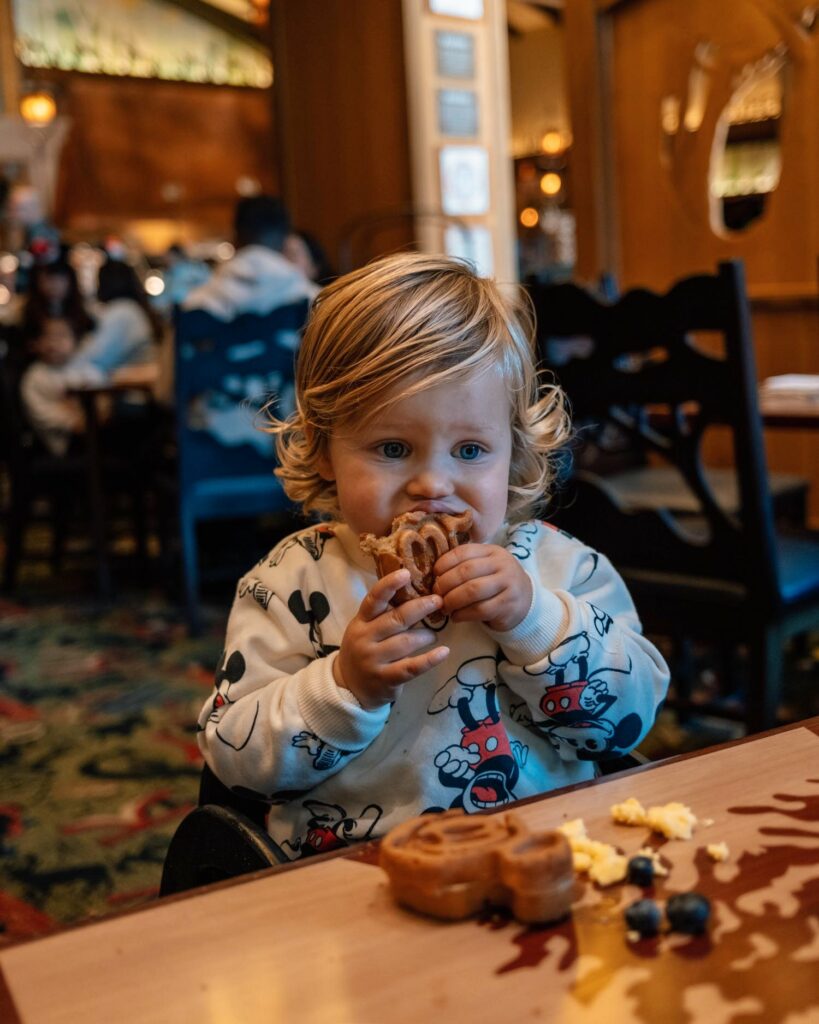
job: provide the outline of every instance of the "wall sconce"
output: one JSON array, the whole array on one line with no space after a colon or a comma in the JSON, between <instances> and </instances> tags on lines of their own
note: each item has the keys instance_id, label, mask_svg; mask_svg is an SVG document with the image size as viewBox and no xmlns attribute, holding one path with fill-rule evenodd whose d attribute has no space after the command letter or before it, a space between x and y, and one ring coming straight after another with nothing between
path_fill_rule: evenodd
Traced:
<instances>
[{"instance_id":1,"label":"wall sconce","mask_svg":"<svg viewBox=\"0 0 819 1024\"><path fill-rule=\"evenodd\" d=\"M546 195L552 197L557 196L563 186L563 182L561 176L555 172L548 172L540 178L540 189Z\"/></svg>"},{"instance_id":2,"label":"wall sconce","mask_svg":"<svg viewBox=\"0 0 819 1024\"><path fill-rule=\"evenodd\" d=\"M542 152L548 156L553 157L561 156L568 149L572 142L571 134L567 131L562 131L555 129L550 129L545 132L540 141L540 147Z\"/></svg>"},{"instance_id":3,"label":"wall sconce","mask_svg":"<svg viewBox=\"0 0 819 1024\"><path fill-rule=\"evenodd\" d=\"M55 118L57 111L56 101L50 92L39 89L24 96L20 102L20 113L23 119L30 125L36 127L47 127Z\"/></svg>"}]
</instances>

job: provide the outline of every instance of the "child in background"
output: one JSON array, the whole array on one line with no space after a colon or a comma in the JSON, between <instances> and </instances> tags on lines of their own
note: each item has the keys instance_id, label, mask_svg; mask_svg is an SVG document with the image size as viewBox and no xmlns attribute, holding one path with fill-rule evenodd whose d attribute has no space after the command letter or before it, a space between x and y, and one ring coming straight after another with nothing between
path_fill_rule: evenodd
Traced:
<instances>
[{"instance_id":1,"label":"child in background","mask_svg":"<svg viewBox=\"0 0 819 1024\"><path fill-rule=\"evenodd\" d=\"M384 258L339 279L319 293L297 358L297 411L286 421L275 421L282 483L292 500L330 520L283 539L238 585L215 689L199 716L199 743L214 774L235 792L269 801L268 832L291 859L382 834L409 816L455 806L474 813L595 776L595 761L622 755L643 740L667 691L668 671L660 654L644 637L626 586L604 556L532 517L534 507L549 496L552 453L567 439L568 423L559 387L539 386L533 360L533 326L527 308L504 298L495 282L477 277L465 263L431 255L406 254ZM410 577L404 568L377 580L372 560L359 549L360 533L386 534L394 517L414 509L428 513L472 511L472 540L437 560L435 593L392 607L391 599ZM437 609L447 616L435 629L424 620Z\"/></svg>"},{"instance_id":2,"label":"child in background","mask_svg":"<svg viewBox=\"0 0 819 1024\"><path fill-rule=\"evenodd\" d=\"M62 456L68 453L73 439L82 433L86 427L80 402L67 394L69 387L103 382L103 374L96 368L79 360L76 355L78 340L69 320L62 318L44 318L38 333L30 340L29 347L34 359L23 375L20 386L21 397L29 422L43 443L52 454Z\"/></svg>"},{"instance_id":3,"label":"child in background","mask_svg":"<svg viewBox=\"0 0 819 1024\"><path fill-rule=\"evenodd\" d=\"M58 259L46 264L35 264L30 273L29 289L22 312L21 324L23 337L28 340L38 337L47 319L61 319L67 321L76 337L81 339L94 328L94 321L89 314L80 291L76 271L62 254Z\"/></svg>"}]
</instances>

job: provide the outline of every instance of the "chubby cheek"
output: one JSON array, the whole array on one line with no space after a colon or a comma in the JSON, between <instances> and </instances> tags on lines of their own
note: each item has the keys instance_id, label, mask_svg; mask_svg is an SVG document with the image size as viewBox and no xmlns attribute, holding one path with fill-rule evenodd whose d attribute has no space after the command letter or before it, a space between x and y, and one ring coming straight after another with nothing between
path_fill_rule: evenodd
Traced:
<instances>
[{"instance_id":1,"label":"chubby cheek","mask_svg":"<svg viewBox=\"0 0 819 1024\"><path fill-rule=\"evenodd\" d=\"M499 473L496 479L483 481L487 486L482 487L479 493L463 496L468 500L474 511L474 526L472 532L473 539L480 543L491 542L506 519L508 491L508 475Z\"/></svg>"},{"instance_id":2,"label":"chubby cheek","mask_svg":"<svg viewBox=\"0 0 819 1024\"><path fill-rule=\"evenodd\" d=\"M354 532L368 532L380 535L388 532L393 517L392 506L382 484L363 474L358 474L346 480L342 475L337 482L340 508L346 522Z\"/></svg>"}]
</instances>

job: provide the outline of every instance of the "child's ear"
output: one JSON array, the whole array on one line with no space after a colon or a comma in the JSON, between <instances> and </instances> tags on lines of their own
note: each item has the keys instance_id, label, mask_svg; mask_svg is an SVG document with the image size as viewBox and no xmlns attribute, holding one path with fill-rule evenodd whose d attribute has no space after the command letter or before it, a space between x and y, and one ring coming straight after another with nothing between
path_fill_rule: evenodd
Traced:
<instances>
[{"instance_id":1,"label":"child's ear","mask_svg":"<svg viewBox=\"0 0 819 1024\"><path fill-rule=\"evenodd\" d=\"M332 462L329 455L327 438L318 437L317 434L309 424L305 424L305 431L306 440L310 446L315 445L318 449L315 465L318 472L321 478L329 482L335 481L336 477L333 469Z\"/></svg>"},{"instance_id":2,"label":"child's ear","mask_svg":"<svg viewBox=\"0 0 819 1024\"><path fill-rule=\"evenodd\" d=\"M317 458L317 468L320 476L326 481L331 482L335 481L336 477L329 454L326 451Z\"/></svg>"}]
</instances>

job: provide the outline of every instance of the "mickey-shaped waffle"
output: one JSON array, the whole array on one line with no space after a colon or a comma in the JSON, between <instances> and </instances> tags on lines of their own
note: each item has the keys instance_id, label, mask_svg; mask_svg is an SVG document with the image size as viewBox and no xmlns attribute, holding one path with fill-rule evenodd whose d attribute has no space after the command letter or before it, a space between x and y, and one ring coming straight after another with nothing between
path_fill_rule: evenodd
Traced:
<instances>
[{"instance_id":1,"label":"mickey-shaped waffle","mask_svg":"<svg viewBox=\"0 0 819 1024\"><path fill-rule=\"evenodd\" d=\"M458 809L414 818L392 829L380 843L380 866L387 872L394 897L400 904L435 917L452 920L466 918L486 906L506 906L521 923L543 923L557 920L569 913L574 881L571 850L567 839L558 831L531 832L515 812L493 815L467 815Z\"/></svg>"},{"instance_id":2,"label":"mickey-shaped waffle","mask_svg":"<svg viewBox=\"0 0 819 1024\"><path fill-rule=\"evenodd\" d=\"M360 538L361 549L373 557L379 578L401 568L408 568L411 580L395 594L392 603L398 605L414 598L432 593L435 580L433 566L439 557L461 544L469 542L472 523L472 513L466 510L456 514L438 513L432 514L419 511L406 513L394 518L388 536L377 537L373 534L362 534ZM435 612L427 618L433 624L442 622L445 617L441 612Z\"/></svg>"}]
</instances>

